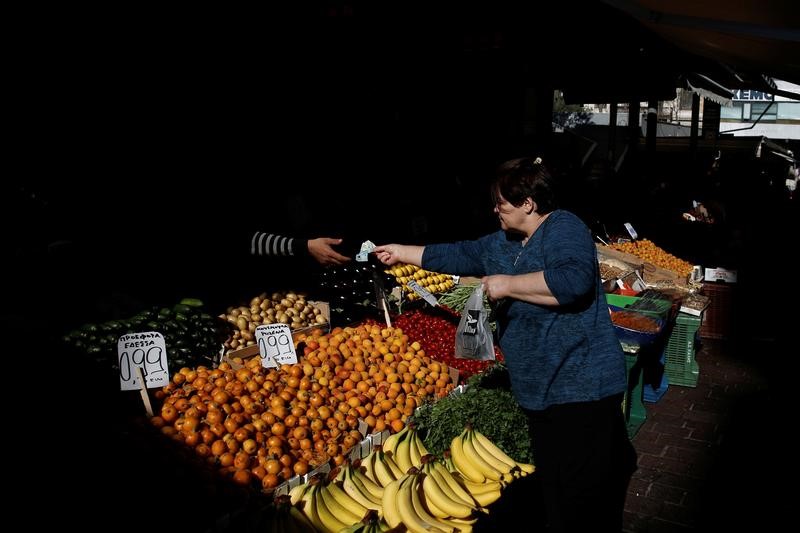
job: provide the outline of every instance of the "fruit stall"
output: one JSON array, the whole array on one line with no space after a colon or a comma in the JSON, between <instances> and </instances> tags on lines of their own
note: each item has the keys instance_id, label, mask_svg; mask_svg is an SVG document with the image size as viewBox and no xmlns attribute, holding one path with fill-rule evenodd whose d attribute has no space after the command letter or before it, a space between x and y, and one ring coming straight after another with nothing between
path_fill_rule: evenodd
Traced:
<instances>
[{"instance_id":1,"label":"fruit stall","mask_svg":"<svg viewBox=\"0 0 800 533\"><path fill-rule=\"evenodd\" d=\"M368 261L325 270L317 281L318 295L285 289L263 293L221 309L207 309L198 299L186 298L167 306L144 309L129 318L84 325L64 335L63 345L92 368L103 394L114 396L127 444L144 464L158 464L166 484L191 484L181 496L159 494L167 507L186 500L205 511L186 522L203 530L344 531L384 531L403 523L412 528L458 531L506 526L515 501L528 501L537 488L525 414L513 399L502 353L495 346L493 359L484 360L457 358L454 340L464 306L479 281L398 264L390 268ZM674 300L664 293L645 295L637 297L609 294L610 313L628 355L629 388L624 407L632 435L645 418L639 356L663 333L669 350L681 352L697 327L694 321L675 337L686 320L674 314ZM161 360L148 352L122 357L121 340L145 332L159 332L167 352ZM143 367L137 390L120 391L117 383L136 380L132 367ZM141 385L163 371L165 383L148 390ZM624 261L632 258L616 256L619 279L628 279ZM666 367L677 373L676 362L668 358ZM145 395L153 412L146 415Z\"/></svg>"}]
</instances>

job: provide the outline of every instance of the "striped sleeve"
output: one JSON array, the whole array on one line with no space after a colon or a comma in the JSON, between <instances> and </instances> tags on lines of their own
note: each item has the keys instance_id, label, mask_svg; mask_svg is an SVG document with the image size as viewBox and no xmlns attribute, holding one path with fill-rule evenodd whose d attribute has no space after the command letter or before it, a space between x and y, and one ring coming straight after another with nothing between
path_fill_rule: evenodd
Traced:
<instances>
[{"instance_id":1,"label":"striped sleeve","mask_svg":"<svg viewBox=\"0 0 800 533\"><path fill-rule=\"evenodd\" d=\"M266 256L293 256L297 254L299 245L302 245L302 240L264 232L256 232L251 236L250 251L251 255Z\"/></svg>"}]
</instances>

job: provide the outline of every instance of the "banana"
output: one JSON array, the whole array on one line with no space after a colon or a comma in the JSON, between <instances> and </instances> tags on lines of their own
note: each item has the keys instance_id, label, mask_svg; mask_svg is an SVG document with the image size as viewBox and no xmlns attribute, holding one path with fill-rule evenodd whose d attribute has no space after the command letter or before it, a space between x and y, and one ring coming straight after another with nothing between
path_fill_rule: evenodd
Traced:
<instances>
[{"instance_id":1,"label":"banana","mask_svg":"<svg viewBox=\"0 0 800 533\"><path fill-rule=\"evenodd\" d=\"M414 444L419 458L417 460L414 465L418 466L422 464L422 457L431 454L425 446L423 441L415 431L415 435ZM414 458L412 453L412 455L412 461Z\"/></svg>"},{"instance_id":2,"label":"banana","mask_svg":"<svg viewBox=\"0 0 800 533\"><path fill-rule=\"evenodd\" d=\"M478 441L473 443L478 451L480 451L479 446L497 459L512 468L517 467L517 462L515 461L485 435L477 430L473 430L473 441Z\"/></svg>"},{"instance_id":3,"label":"banana","mask_svg":"<svg viewBox=\"0 0 800 533\"><path fill-rule=\"evenodd\" d=\"M301 498L302 506L302 511L316 529L320 529L322 527L319 516L316 499L315 495L319 487L318 485L311 485L305 492Z\"/></svg>"},{"instance_id":4,"label":"banana","mask_svg":"<svg viewBox=\"0 0 800 533\"><path fill-rule=\"evenodd\" d=\"M465 447L473 449L476 459L476 463L482 463L479 465L491 470L493 476L486 475L490 479L501 480L504 474L509 474L513 468L504 462L498 459L484 448L475 440L473 430L466 435L467 443Z\"/></svg>"},{"instance_id":5,"label":"banana","mask_svg":"<svg viewBox=\"0 0 800 533\"><path fill-rule=\"evenodd\" d=\"M336 468L335 473L336 471L336 475L333 481L338 481L340 482L344 480L347 471L352 469L352 464L348 461L340 466Z\"/></svg>"},{"instance_id":6,"label":"banana","mask_svg":"<svg viewBox=\"0 0 800 533\"><path fill-rule=\"evenodd\" d=\"M501 494L502 485L498 482L491 482L483 484L474 483L459 476L455 477L465 490L469 492L476 503L482 507L487 507L499 498Z\"/></svg>"},{"instance_id":7,"label":"banana","mask_svg":"<svg viewBox=\"0 0 800 533\"><path fill-rule=\"evenodd\" d=\"M493 465L486 461L482 455L475 449L471 436L471 431L464 434L462 445L462 448L465 453L466 457L487 479L495 481L500 481L504 472L498 471ZM501 463L502 467L505 468L505 464Z\"/></svg>"},{"instance_id":8,"label":"banana","mask_svg":"<svg viewBox=\"0 0 800 533\"><path fill-rule=\"evenodd\" d=\"M474 496L475 495L502 489L502 483L494 481L489 481L482 483L476 483L467 479L462 476L453 474L453 477L461 484L464 489Z\"/></svg>"},{"instance_id":9,"label":"banana","mask_svg":"<svg viewBox=\"0 0 800 533\"><path fill-rule=\"evenodd\" d=\"M315 503L319 521L322 531L329 533L336 533L354 523L348 519L341 518L337 513L344 513L344 509L340 506L336 507L335 511L328 507L326 497L329 497L329 493L321 486L315 493Z\"/></svg>"},{"instance_id":10,"label":"banana","mask_svg":"<svg viewBox=\"0 0 800 533\"><path fill-rule=\"evenodd\" d=\"M413 465L411 461L411 450L412 438L410 437L399 441L391 457L402 472L406 474Z\"/></svg>"},{"instance_id":11,"label":"banana","mask_svg":"<svg viewBox=\"0 0 800 533\"><path fill-rule=\"evenodd\" d=\"M424 522L435 528L445 531L453 532L455 528L444 520L437 518L431 514L421 496L422 488L422 482L425 477L418 474L412 477L410 490L412 505L416 514Z\"/></svg>"},{"instance_id":12,"label":"banana","mask_svg":"<svg viewBox=\"0 0 800 533\"><path fill-rule=\"evenodd\" d=\"M433 467L427 472L449 497L455 502L475 508L476 502L472 497L452 476L443 465Z\"/></svg>"},{"instance_id":13,"label":"banana","mask_svg":"<svg viewBox=\"0 0 800 533\"><path fill-rule=\"evenodd\" d=\"M409 426L406 424L400 432L392 434L383 441L382 446L382 451L387 452L395 453L398 443L407 438L408 434Z\"/></svg>"},{"instance_id":14,"label":"banana","mask_svg":"<svg viewBox=\"0 0 800 533\"><path fill-rule=\"evenodd\" d=\"M393 528L382 518L377 524L376 528L374 531L374 533L388 532L397 533L395 528Z\"/></svg>"},{"instance_id":15,"label":"banana","mask_svg":"<svg viewBox=\"0 0 800 533\"><path fill-rule=\"evenodd\" d=\"M535 472L535 466L534 464L530 464L522 463L517 462L516 464L524 474L522 475L527 475L531 474Z\"/></svg>"},{"instance_id":16,"label":"banana","mask_svg":"<svg viewBox=\"0 0 800 533\"><path fill-rule=\"evenodd\" d=\"M486 436L478 431L474 431L474 435L480 445L502 462L509 464L520 469L524 475L532 474L535 470L535 465L531 464L517 462L509 456Z\"/></svg>"},{"instance_id":17,"label":"banana","mask_svg":"<svg viewBox=\"0 0 800 533\"><path fill-rule=\"evenodd\" d=\"M418 513L422 506L420 503L415 504L414 496L415 480L416 476L410 474L400 486L397 495L397 504L399 513L403 523L411 533L438 532L443 531L434 523L424 520ZM416 497L417 503L420 498Z\"/></svg>"},{"instance_id":18,"label":"banana","mask_svg":"<svg viewBox=\"0 0 800 533\"><path fill-rule=\"evenodd\" d=\"M473 496L480 506L487 507L496 501L501 496L501 492L499 488L492 491L478 494L474 494Z\"/></svg>"},{"instance_id":19,"label":"banana","mask_svg":"<svg viewBox=\"0 0 800 533\"><path fill-rule=\"evenodd\" d=\"M365 505L362 505L359 501L352 497L345 491L337 485L334 480L327 485L327 490L336 501L339 504L356 517L357 521L360 521L366 515L369 508Z\"/></svg>"},{"instance_id":20,"label":"banana","mask_svg":"<svg viewBox=\"0 0 800 533\"><path fill-rule=\"evenodd\" d=\"M473 525L477 522L477 518L473 518L468 520L463 519L451 518L447 521L452 524L461 532L466 533L470 533L473 529Z\"/></svg>"},{"instance_id":21,"label":"banana","mask_svg":"<svg viewBox=\"0 0 800 533\"><path fill-rule=\"evenodd\" d=\"M456 468L464 477L476 483L483 483L486 479L483 473L469 460L463 447L464 440L462 439L463 433L459 436L455 437L451 442L451 457Z\"/></svg>"},{"instance_id":22,"label":"banana","mask_svg":"<svg viewBox=\"0 0 800 533\"><path fill-rule=\"evenodd\" d=\"M445 466L449 472L453 472L457 470L454 463L452 459L452 450L446 450L444 454L443 462Z\"/></svg>"},{"instance_id":23,"label":"banana","mask_svg":"<svg viewBox=\"0 0 800 533\"><path fill-rule=\"evenodd\" d=\"M354 500L366 509L372 509L380 512L380 499L373 498L372 494L365 489L360 488L354 480L351 473L347 472L342 483L343 490Z\"/></svg>"},{"instance_id":24,"label":"banana","mask_svg":"<svg viewBox=\"0 0 800 533\"><path fill-rule=\"evenodd\" d=\"M381 458L389 468L392 474L394 479L398 479L407 473L402 471L395 460L389 455L383 455L378 457Z\"/></svg>"},{"instance_id":25,"label":"banana","mask_svg":"<svg viewBox=\"0 0 800 533\"><path fill-rule=\"evenodd\" d=\"M423 455L420 450L421 446L424 450L424 445L422 445L421 440L415 430L412 430L409 439L409 461L412 466L419 467L422 465L422 457Z\"/></svg>"},{"instance_id":26,"label":"banana","mask_svg":"<svg viewBox=\"0 0 800 533\"><path fill-rule=\"evenodd\" d=\"M397 498L398 492L401 482L407 481L407 477L402 479L393 481L385 487L382 499L382 506L384 519L390 528L396 528L402 523L402 519L399 513Z\"/></svg>"},{"instance_id":27,"label":"banana","mask_svg":"<svg viewBox=\"0 0 800 533\"><path fill-rule=\"evenodd\" d=\"M467 518L472 516L473 512L473 507L452 498L448 495L448 491L443 487L439 485L436 479L430 475L426 475L423 479L421 485L426 498L426 502L432 504L445 513L441 518L451 517L458 518Z\"/></svg>"},{"instance_id":28,"label":"banana","mask_svg":"<svg viewBox=\"0 0 800 533\"><path fill-rule=\"evenodd\" d=\"M374 468L375 468L376 482L382 486L385 487L394 480L398 479L403 476L395 476L389 464L389 459L380 452L376 458Z\"/></svg>"},{"instance_id":29,"label":"banana","mask_svg":"<svg viewBox=\"0 0 800 533\"><path fill-rule=\"evenodd\" d=\"M384 488L366 476L362 471L354 470L350 476L355 485L360 489L363 488L362 492L366 495L371 496L372 501L380 502L383 496Z\"/></svg>"},{"instance_id":30,"label":"banana","mask_svg":"<svg viewBox=\"0 0 800 533\"><path fill-rule=\"evenodd\" d=\"M362 523L357 523L343 529L337 533L366 533L368 530L366 525Z\"/></svg>"},{"instance_id":31,"label":"banana","mask_svg":"<svg viewBox=\"0 0 800 533\"><path fill-rule=\"evenodd\" d=\"M426 493L426 498L424 504L433 516L441 519L445 519L449 518L449 514L438 507L435 504L430 498L428 498Z\"/></svg>"},{"instance_id":32,"label":"banana","mask_svg":"<svg viewBox=\"0 0 800 533\"><path fill-rule=\"evenodd\" d=\"M375 464L377 456L377 449L374 449L362 460L361 465L364 469L363 473L372 481L379 484L375 471Z\"/></svg>"},{"instance_id":33,"label":"banana","mask_svg":"<svg viewBox=\"0 0 800 533\"><path fill-rule=\"evenodd\" d=\"M290 490L289 494L291 505L296 505L301 499L306 490L309 488L309 485L304 483L296 486Z\"/></svg>"},{"instance_id":34,"label":"banana","mask_svg":"<svg viewBox=\"0 0 800 533\"><path fill-rule=\"evenodd\" d=\"M310 520L295 506L291 506L289 510L289 519L297 532L300 533L314 533L315 531L314 527Z\"/></svg>"}]
</instances>

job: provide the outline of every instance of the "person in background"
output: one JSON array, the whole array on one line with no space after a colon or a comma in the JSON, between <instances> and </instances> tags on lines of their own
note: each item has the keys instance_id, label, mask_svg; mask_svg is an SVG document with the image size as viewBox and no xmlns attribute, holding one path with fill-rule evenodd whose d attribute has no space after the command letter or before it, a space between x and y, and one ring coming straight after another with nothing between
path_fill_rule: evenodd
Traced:
<instances>
[{"instance_id":1,"label":"person in background","mask_svg":"<svg viewBox=\"0 0 800 533\"><path fill-rule=\"evenodd\" d=\"M636 454L629 440L621 404L626 386L625 358L613 328L601 286L596 251L589 229L572 212L556 209L553 180L539 158L519 158L500 165L492 190L501 229L476 240L421 246L391 244L375 247L377 258L386 265L407 262L429 270L481 277L487 297L497 305L498 340L507 362L515 398L527 413L535 463L542 481L548 523L550 532L595 531L621 531L626 488L636 465Z\"/></svg>"},{"instance_id":2,"label":"person in background","mask_svg":"<svg viewBox=\"0 0 800 533\"><path fill-rule=\"evenodd\" d=\"M332 247L342 243L342 239L323 237L306 240L269 233L261 232L256 232L251 236L250 245L250 255L265 256L302 256L306 253L323 266L334 265L340 265L350 261L350 258L339 253Z\"/></svg>"}]
</instances>

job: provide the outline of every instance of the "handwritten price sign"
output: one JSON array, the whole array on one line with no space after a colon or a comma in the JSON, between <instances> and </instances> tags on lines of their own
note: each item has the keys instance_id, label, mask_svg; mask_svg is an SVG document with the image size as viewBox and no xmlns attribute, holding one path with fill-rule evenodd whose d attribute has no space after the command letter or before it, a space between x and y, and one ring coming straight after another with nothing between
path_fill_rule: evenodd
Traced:
<instances>
[{"instance_id":1,"label":"handwritten price sign","mask_svg":"<svg viewBox=\"0 0 800 533\"><path fill-rule=\"evenodd\" d=\"M258 326L255 331L255 336L259 349L262 366L266 368L271 368L278 367L283 364L295 364L298 360L289 326L285 324L269 324Z\"/></svg>"},{"instance_id":2,"label":"handwritten price sign","mask_svg":"<svg viewBox=\"0 0 800 533\"><path fill-rule=\"evenodd\" d=\"M142 368L146 388L162 387L169 383L169 375L165 340L162 334L158 332L144 332L122 335L118 341L118 358L121 390L141 390L136 368Z\"/></svg>"}]
</instances>

